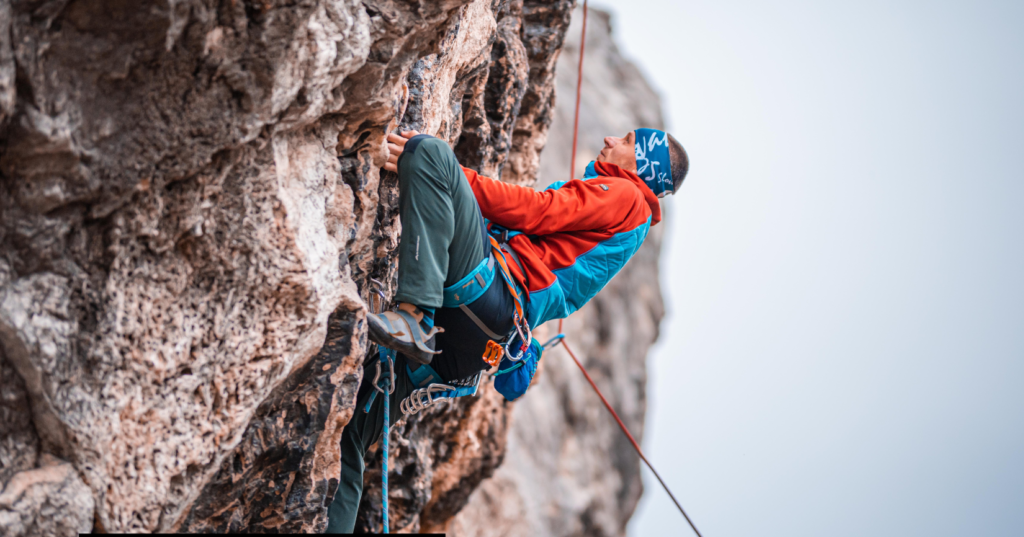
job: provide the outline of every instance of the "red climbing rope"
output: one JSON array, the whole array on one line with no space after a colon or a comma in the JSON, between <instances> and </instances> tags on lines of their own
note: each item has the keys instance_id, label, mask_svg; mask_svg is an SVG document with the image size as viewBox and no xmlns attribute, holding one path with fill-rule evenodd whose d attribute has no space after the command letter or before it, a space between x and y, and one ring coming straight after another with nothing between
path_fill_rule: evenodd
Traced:
<instances>
[{"instance_id":1,"label":"red climbing rope","mask_svg":"<svg viewBox=\"0 0 1024 537\"><path fill-rule=\"evenodd\" d=\"M562 337L553 339L562 345L579 368L593 389L629 440L641 459L651 471L689 524L698 537L702 537L696 527L664 481L643 453L638 443L607 400L582 364L570 348L562 335L563 319L559 319L558 334ZM584 0L579 62L578 67L578 77L576 93L572 151L571 155L572 161L569 179L573 179L575 175L577 142L580 104L587 15L588 9L587 0Z\"/></svg>"},{"instance_id":2,"label":"red climbing rope","mask_svg":"<svg viewBox=\"0 0 1024 537\"><path fill-rule=\"evenodd\" d=\"M698 537L702 537L700 533L683 508L659 474L643 453L639 445L615 411L599 389L580 361L571 350L564 338L559 341L579 368L604 405L611 414L629 440L641 459L651 471L689 524ZM559 333L561 333L562 325L562 320L559 320Z\"/></svg>"},{"instance_id":3,"label":"red climbing rope","mask_svg":"<svg viewBox=\"0 0 1024 537\"><path fill-rule=\"evenodd\" d=\"M579 112L581 97L582 74L583 66L585 44L586 26L588 9L587 8L587 0L584 0L581 38L580 45L580 52L578 64L578 78L576 92L575 110L573 134L573 139L571 157L570 180L575 178L576 156L578 133Z\"/></svg>"}]
</instances>

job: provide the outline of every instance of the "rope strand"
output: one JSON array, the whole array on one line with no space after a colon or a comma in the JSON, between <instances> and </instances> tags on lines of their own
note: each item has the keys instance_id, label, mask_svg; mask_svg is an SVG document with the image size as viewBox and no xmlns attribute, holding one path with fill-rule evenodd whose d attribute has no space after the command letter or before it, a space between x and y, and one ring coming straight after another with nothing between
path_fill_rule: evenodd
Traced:
<instances>
[{"instance_id":1,"label":"rope strand","mask_svg":"<svg viewBox=\"0 0 1024 537\"><path fill-rule=\"evenodd\" d=\"M677 508L684 517L698 537L702 537L701 533L697 529L692 521L660 475L643 453L638 443L629 431L616 412L599 389L589 374L563 338L555 344L561 343L562 345L576 364L604 405L613 417L636 451L641 459L655 476L663 488L669 496ZM561 334L562 322L560 318L559 323L559 331Z\"/></svg>"},{"instance_id":2,"label":"rope strand","mask_svg":"<svg viewBox=\"0 0 1024 537\"><path fill-rule=\"evenodd\" d=\"M585 42L587 15L588 11L587 0L584 0L583 9L582 29L580 45L580 52L578 64L578 78L576 90L575 112L574 119L573 137L571 157L571 163L569 181L575 177L576 157L578 134L579 113L581 97L581 91Z\"/></svg>"},{"instance_id":3,"label":"rope strand","mask_svg":"<svg viewBox=\"0 0 1024 537\"><path fill-rule=\"evenodd\" d=\"M383 405L384 409L383 424L382 483L382 489L383 533L388 535L389 531L388 480L389 435L390 423L390 392L394 379L393 363L389 358L389 379L386 384L387 387L383 394Z\"/></svg>"},{"instance_id":4,"label":"rope strand","mask_svg":"<svg viewBox=\"0 0 1024 537\"><path fill-rule=\"evenodd\" d=\"M597 386L584 367L572 351L563 337L559 340L557 335L551 342L555 345L561 343L587 380L604 405L613 417L636 451L641 459L652 472L697 536L703 537L667 485L644 454L639 445ZM577 142L582 80L588 6L587 0L583 1L583 13L578 72L571 158L572 158L570 180L575 176ZM559 319L558 330L559 335L563 335L563 319Z\"/></svg>"}]
</instances>

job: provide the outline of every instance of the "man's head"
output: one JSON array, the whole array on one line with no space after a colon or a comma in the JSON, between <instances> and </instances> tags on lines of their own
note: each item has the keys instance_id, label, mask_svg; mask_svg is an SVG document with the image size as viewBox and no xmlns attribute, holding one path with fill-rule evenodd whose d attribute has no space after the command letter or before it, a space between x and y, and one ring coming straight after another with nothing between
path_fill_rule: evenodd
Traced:
<instances>
[{"instance_id":1,"label":"man's head","mask_svg":"<svg viewBox=\"0 0 1024 537\"><path fill-rule=\"evenodd\" d=\"M605 145L596 160L617 165L621 168L636 173L661 196L678 191L688 171L688 156L681 144L669 134L653 129L638 129L628 133L623 137L606 137L604 141ZM655 157L659 154L668 155L668 159ZM658 186L659 179L665 184ZM670 183L672 188L665 188Z\"/></svg>"}]
</instances>

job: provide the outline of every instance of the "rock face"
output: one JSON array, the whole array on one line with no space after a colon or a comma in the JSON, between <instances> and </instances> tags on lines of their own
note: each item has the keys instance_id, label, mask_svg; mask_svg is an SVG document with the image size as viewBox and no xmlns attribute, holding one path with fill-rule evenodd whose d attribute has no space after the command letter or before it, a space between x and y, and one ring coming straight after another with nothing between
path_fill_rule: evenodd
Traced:
<instances>
[{"instance_id":1,"label":"rock face","mask_svg":"<svg viewBox=\"0 0 1024 537\"><path fill-rule=\"evenodd\" d=\"M524 184L533 181L550 118L554 64L568 20L571 2L453 0L442 2L319 0L250 2L201 0L132 2L0 0L0 326L2 417L0 522L6 534L70 534L93 525L97 531L315 531L322 527L338 468L337 440L350 415L366 349L364 321L369 277L391 283L394 273L396 179L379 173L386 156L383 134L400 123L449 140L468 164ZM57 506L67 515L59 521L45 514Z\"/></svg>"},{"instance_id":2,"label":"rock face","mask_svg":"<svg viewBox=\"0 0 1024 537\"><path fill-rule=\"evenodd\" d=\"M448 524L449 536L622 536L642 492L639 458L566 352L560 348L545 353L540 372L529 392L512 409L504 464L472 493L467 506ZM658 258L664 225L655 226L634 259L590 303L563 323L568 342L636 438L641 439L644 424L647 350L658 336L658 324L664 312L658 281ZM620 136L637 127L664 128L659 99L633 64L620 55L612 38L608 14L592 8L588 17L576 174L577 178L602 147L604 135ZM541 164L540 181L548 183L568 176L572 137L575 92L581 16L577 10L557 67L558 104ZM552 335L556 327L546 326Z\"/></svg>"},{"instance_id":3,"label":"rock face","mask_svg":"<svg viewBox=\"0 0 1024 537\"><path fill-rule=\"evenodd\" d=\"M556 65L573 2L530 0L261 0L0 0L0 533L7 535L73 535L80 531L321 532L339 471L338 440L351 415L368 348L364 329L372 277L393 294L397 239L397 178L380 170L386 158L384 133L401 125L447 139L465 165L514 183L534 184L553 111ZM452 520L506 456L523 449L512 407L485 385L480 396L419 415L395 428L392 485L392 527L429 530L453 526ZM578 327L580 349L592 360L606 360L605 378L618 371L623 342L635 342L614 396L632 423L642 418L642 356L653 327L632 340L617 331L631 331L607 309L632 300L616 282L604 307L600 301L568 324L599 318L598 331ZM379 524L379 471L370 471L360 526L372 530ZM634 461L621 456L615 467L622 501L635 503L639 491ZM644 323L656 318L657 288L653 297L629 306ZM545 384L559 379L554 352L540 377ZM550 431L557 445L577 430L564 425ZM564 386L537 386L540 394L579 387L566 377ZM582 404L571 419L604 419ZM610 528L629 510L616 505ZM584 512L565 508L562 520Z\"/></svg>"}]
</instances>

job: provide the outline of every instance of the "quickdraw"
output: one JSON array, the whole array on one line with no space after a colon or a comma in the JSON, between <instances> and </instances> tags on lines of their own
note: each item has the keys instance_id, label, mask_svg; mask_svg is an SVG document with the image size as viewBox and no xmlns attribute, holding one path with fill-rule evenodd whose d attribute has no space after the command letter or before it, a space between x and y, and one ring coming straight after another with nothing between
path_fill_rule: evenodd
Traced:
<instances>
[{"instance_id":1,"label":"quickdraw","mask_svg":"<svg viewBox=\"0 0 1024 537\"><path fill-rule=\"evenodd\" d=\"M432 383L422 388L413 391L408 397L401 401L400 408L404 415L410 416L438 403L450 401L456 398L476 394L484 372L480 372L475 375L461 381L455 381L450 384ZM421 364L420 368L430 368ZM410 379L415 375L410 374Z\"/></svg>"}]
</instances>

